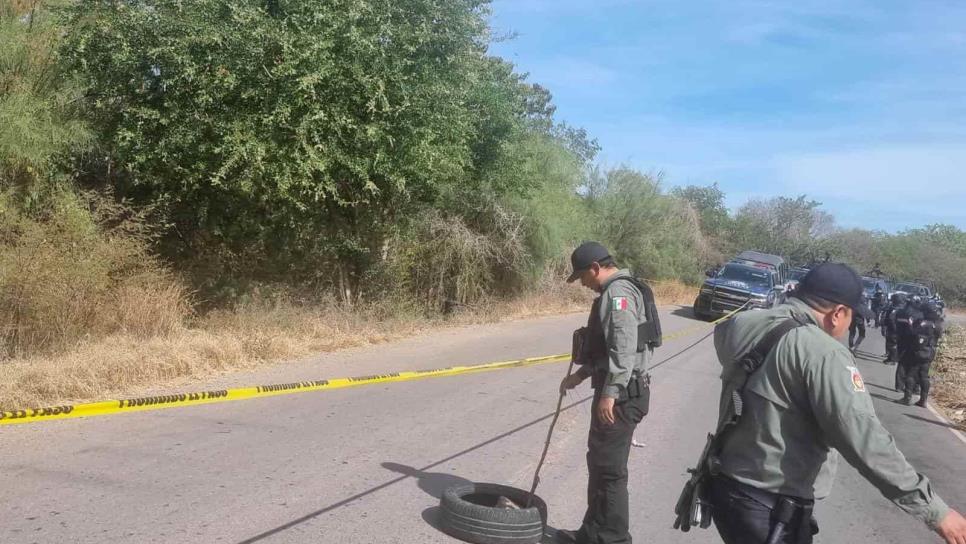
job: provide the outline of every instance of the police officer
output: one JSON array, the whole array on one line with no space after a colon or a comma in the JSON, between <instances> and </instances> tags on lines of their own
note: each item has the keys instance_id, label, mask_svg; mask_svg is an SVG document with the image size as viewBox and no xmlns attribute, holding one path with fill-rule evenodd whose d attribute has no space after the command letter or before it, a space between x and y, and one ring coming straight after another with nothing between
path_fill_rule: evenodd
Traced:
<instances>
[{"instance_id":1,"label":"police officer","mask_svg":"<svg viewBox=\"0 0 966 544\"><path fill-rule=\"evenodd\" d=\"M900 337L900 348L901 355L900 366L904 368L904 378L905 382L904 395L900 402L906 405L911 404L911 397L914 391L918 385L920 397L915 405L925 408L930 388L929 368L937 353L939 339L942 334L942 321L936 308L928 303L920 303L919 308L907 313L909 322L904 335Z\"/></svg>"},{"instance_id":2,"label":"police officer","mask_svg":"<svg viewBox=\"0 0 966 544\"><path fill-rule=\"evenodd\" d=\"M852 319L849 329L849 346L851 353L855 354L859 346L865 338L866 334L866 322L867 312L853 312ZM867 299L863 293L861 303L863 308L867 308Z\"/></svg>"},{"instance_id":3,"label":"police officer","mask_svg":"<svg viewBox=\"0 0 966 544\"><path fill-rule=\"evenodd\" d=\"M801 281L793 298L774 309L743 313L715 330L715 349L723 366L721 403L722 417L727 417L736 390L742 400L740 415L723 442L711 479L710 498L714 523L726 544L810 543L817 527L811 514L814 499L828 495L836 466L835 457L840 454L889 500L939 533L947 543L966 543L966 520L934 494L929 480L911 467L876 416L869 393L849 351L836 339L845 336L855 312L865 311L861 303L862 283L856 272L844 264L826 263L811 270ZM756 372L749 374L738 363L779 325L796 325L777 339ZM735 379L739 374L748 378L742 383Z\"/></svg>"},{"instance_id":4,"label":"police officer","mask_svg":"<svg viewBox=\"0 0 966 544\"><path fill-rule=\"evenodd\" d=\"M913 381L907 380L907 372L912 364L907 352L911 344L912 324L918 319L922 319L923 315L920 310L921 298L916 295L906 299L905 303L895 314L895 339L898 365L896 371L896 390L904 394L904 399L907 394L919 393L920 385L913 375ZM906 386L911 383L913 385L911 390ZM905 358L906 364L902 363Z\"/></svg>"},{"instance_id":5,"label":"police officer","mask_svg":"<svg viewBox=\"0 0 966 544\"><path fill-rule=\"evenodd\" d=\"M594 393L587 457L588 473L587 509L581 526L577 531L559 530L557 541L582 544L624 544L633 542L629 532L628 477L627 462L635 428L648 411L649 393L646 366L651 353L650 347L640 350L638 340L639 326L647 321L644 295L627 270L619 269L605 247L596 242L587 242L576 248L571 257L573 272L567 282L579 280L583 286L599 293L592 306L586 330L585 349L586 359L576 372L563 380L560 385L561 393L573 388L591 377Z\"/></svg>"},{"instance_id":6,"label":"police officer","mask_svg":"<svg viewBox=\"0 0 966 544\"><path fill-rule=\"evenodd\" d=\"M906 301L904 295L900 293L893 293L890 298L890 304L883 312L884 316L882 328L882 332L885 337L886 353L884 363L889 365L898 363L898 335L896 318L898 313L904 308Z\"/></svg>"},{"instance_id":7,"label":"police officer","mask_svg":"<svg viewBox=\"0 0 966 544\"><path fill-rule=\"evenodd\" d=\"M887 299L881 283L877 282L873 296L871 300L871 308L874 315L874 327L880 327L882 323L884 310L887 304Z\"/></svg>"}]
</instances>

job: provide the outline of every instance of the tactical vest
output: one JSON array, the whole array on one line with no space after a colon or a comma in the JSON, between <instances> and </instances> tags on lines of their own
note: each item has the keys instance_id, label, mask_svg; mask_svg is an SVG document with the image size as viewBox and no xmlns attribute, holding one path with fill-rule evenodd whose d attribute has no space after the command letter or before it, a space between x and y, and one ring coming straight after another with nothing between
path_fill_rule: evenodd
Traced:
<instances>
[{"instance_id":1,"label":"tactical vest","mask_svg":"<svg viewBox=\"0 0 966 544\"><path fill-rule=\"evenodd\" d=\"M911 326L912 339L911 352L911 356L920 363L930 363L935 359L937 352L937 326L934 321L926 319L918 319L913 322Z\"/></svg>"},{"instance_id":2,"label":"tactical vest","mask_svg":"<svg viewBox=\"0 0 966 544\"><path fill-rule=\"evenodd\" d=\"M662 334L659 316L653 292L646 284L633 277L621 277L614 280L615 282L623 280L630 281L640 292L644 301L644 308L646 323L638 323L637 346L637 353L643 352L648 349L652 349L662 346ZM577 363L584 364L606 358L608 354L608 350L599 312L603 296L599 296L593 302L587 324L583 347L583 355Z\"/></svg>"}]
</instances>

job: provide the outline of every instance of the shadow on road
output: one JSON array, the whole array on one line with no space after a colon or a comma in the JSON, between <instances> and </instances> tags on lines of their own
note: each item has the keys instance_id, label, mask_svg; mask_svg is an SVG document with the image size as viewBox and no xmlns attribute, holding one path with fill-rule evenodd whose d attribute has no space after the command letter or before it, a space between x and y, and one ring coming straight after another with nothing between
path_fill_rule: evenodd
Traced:
<instances>
[{"instance_id":1,"label":"shadow on road","mask_svg":"<svg viewBox=\"0 0 966 544\"><path fill-rule=\"evenodd\" d=\"M870 395L875 398L888 402L896 404L901 404L899 400L894 398L879 394L870 392Z\"/></svg>"},{"instance_id":2,"label":"shadow on road","mask_svg":"<svg viewBox=\"0 0 966 544\"><path fill-rule=\"evenodd\" d=\"M882 355L875 354L861 350L857 349L854 354L855 358L860 358L867 361L874 362L881 362L883 357Z\"/></svg>"},{"instance_id":3,"label":"shadow on road","mask_svg":"<svg viewBox=\"0 0 966 544\"><path fill-rule=\"evenodd\" d=\"M440 513L441 510L439 506L434 506L427 509L422 512L422 518L428 525L445 534L440 519L441 514Z\"/></svg>"},{"instance_id":4,"label":"shadow on road","mask_svg":"<svg viewBox=\"0 0 966 544\"><path fill-rule=\"evenodd\" d=\"M409 466L390 462L385 462L381 465L387 469L409 477L416 478L418 487L435 498L440 499L444 491L449 488L456 486L466 485L472 482L464 478L450 474L435 472L425 472Z\"/></svg>"},{"instance_id":5,"label":"shadow on road","mask_svg":"<svg viewBox=\"0 0 966 544\"><path fill-rule=\"evenodd\" d=\"M868 381L864 381L865 385L868 386L885 391L894 392L896 392L894 388L883 386Z\"/></svg>"},{"instance_id":6,"label":"shadow on road","mask_svg":"<svg viewBox=\"0 0 966 544\"><path fill-rule=\"evenodd\" d=\"M952 429L959 429L959 426L932 419L923 417L912 414L903 414L909 418L914 419L933 424L939 426Z\"/></svg>"},{"instance_id":7,"label":"shadow on road","mask_svg":"<svg viewBox=\"0 0 966 544\"><path fill-rule=\"evenodd\" d=\"M681 306L681 307L676 308L670 312L672 316L673 315L680 317L687 318L695 320L703 321L695 316L692 307Z\"/></svg>"},{"instance_id":8,"label":"shadow on road","mask_svg":"<svg viewBox=\"0 0 966 544\"><path fill-rule=\"evenodd\" d=\"M422 474L426 471L469 453L499 441L518 432L536 425L552 418L555 413L550 413L527 423L522 425L421 468L412 470L410 474L403 473L403 475L307 514L274 528L265 531L252 537L242 540L237 544L250 544L261 541L319 516L347 505L357 500L387 488L409 478ZM585 403L594 397L589 396L561 408L561 412L568 410ZM397 467L410 468L403 465L394 465ZM383 467L392 469L384 462Z\"/></svg>"}]
</instances>

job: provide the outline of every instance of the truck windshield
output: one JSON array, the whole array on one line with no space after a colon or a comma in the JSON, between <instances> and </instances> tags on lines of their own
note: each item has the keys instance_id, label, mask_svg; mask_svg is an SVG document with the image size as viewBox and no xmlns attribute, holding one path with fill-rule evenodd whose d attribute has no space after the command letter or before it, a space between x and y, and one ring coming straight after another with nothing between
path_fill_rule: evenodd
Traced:
<instances>
[{"instance_id":1,"label":"truck windshield","mask_svg":"<svg viewBox=\"0 0 966 544\"><path fill-rule=\"evenodd\" d=\"M743 282L747 284L771 288L770 273L766 270L760 270L742 266L726 265L721 271L718 276L719 279L738 281Z\"/></svg>"},{"instance_id":2,"label":"truck windshield","mask_svg":"<svg viewBox=\"0 0 966 544\"><path fill-rule=\"evenodd\" d=\"M900 283L895 286L894 290L917 295L922 293L926 291L922 286L914 284Z\"/></svg>"}]
</instances>

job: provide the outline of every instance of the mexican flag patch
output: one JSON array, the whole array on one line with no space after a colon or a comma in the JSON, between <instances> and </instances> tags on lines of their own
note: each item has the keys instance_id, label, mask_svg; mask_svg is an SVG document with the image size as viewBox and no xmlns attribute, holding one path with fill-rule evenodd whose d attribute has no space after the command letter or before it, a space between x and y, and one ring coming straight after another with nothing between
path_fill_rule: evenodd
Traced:
<instances>
[{"instance_id":1,"label":"mexican flag patch","mask_svg":"<svg viewBox=\"0 0 966 544\"><path fill-rule=\"evenodd\" d=\"M612 309L616 311L620 311L628 309L628 302L627 297L612 297Z\"/></svg>"}]
</instances>

